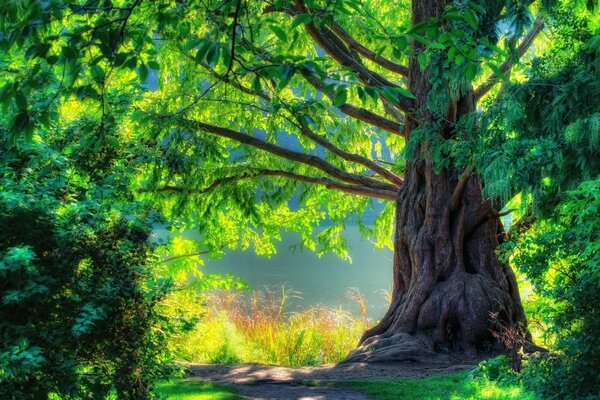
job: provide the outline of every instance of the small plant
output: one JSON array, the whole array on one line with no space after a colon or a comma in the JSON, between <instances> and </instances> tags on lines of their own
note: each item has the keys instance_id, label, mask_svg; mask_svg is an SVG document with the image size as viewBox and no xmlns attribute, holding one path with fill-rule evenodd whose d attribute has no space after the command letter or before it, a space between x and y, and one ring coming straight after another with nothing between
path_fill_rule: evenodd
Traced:
<instances>
[{"instance_id":1,"label":"small plant","mask_svg":"<svg viewBox=\"0 0 600 400\"><path fill-rule=\"evenodd\" d=\"M471 375L474 377L480 377L490 381L494 381L508 383L515 383L517 376L512 369L511 360L507 355L500 355L500 356L481 362Z\"/></svg>"}]
</instances>

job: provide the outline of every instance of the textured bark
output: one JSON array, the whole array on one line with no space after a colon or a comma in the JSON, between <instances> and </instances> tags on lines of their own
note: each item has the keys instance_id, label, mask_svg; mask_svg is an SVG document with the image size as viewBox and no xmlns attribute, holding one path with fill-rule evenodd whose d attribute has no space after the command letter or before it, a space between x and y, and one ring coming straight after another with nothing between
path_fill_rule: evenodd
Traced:
<instances>
[{"instance_id":1,"label":"textured bark","mask_svg":"<svg viewBox=\"0 0 600 400\"><path fill-rule=\"evenodd\" d=\"M503 346L492 334L500 325L514 327L527 336L526 321L519 295L516 279L510 267L497 259L498 234L503 231L498 217L489 200L483 199L481 182L477 174L450 169L436 171L428 151L427 143L423 143L406 167L404 183L397 194L392 305L382 320L363 335L358 348L348 356L347 361L425 361L429 363L448 364L476 356L483 350L500 350ZM405 136L410 139L411 131L437 118L428 113L426 100L431 88L427 71L420 70L416 57L411 57L408 80L410 91L416 96L414 113L407 120ZM440 131L442 138L447 139L453 135L453 125L463 115L475 110L475 97L472 91L459 97L450 104ZM443 13L446 1L423 0L413 1L412 25L438 17ZM412 42L412 54L419 54L423 49L423 44Z\"/></svg>"},{"instance_id":2,"label":"textured bark","mask_svg":"<svg viewBox=\"0 0 600 400\"><path fill-rule=\"evenodd\" d=\"M378 324L363 335L359 347L348 357L347 361L415 360L450 364L459 359L474 357L483 350L498 350L502 347L492 335L499 322L508 326L518 326L526 333L526 322L514 274L509 267L498 260L495 253L498 245L497 234L500 222L488 201L483 199L478 175L467 176L461 181L459 174L446 171L436 174L431 163L420 159L409 164L404 186L400 190L397 202L392 303L386 315ZM452 196L460 199L453 210ZM491 318L492 313L498 315L497 321Z\"/></svg>"}]
</instances>

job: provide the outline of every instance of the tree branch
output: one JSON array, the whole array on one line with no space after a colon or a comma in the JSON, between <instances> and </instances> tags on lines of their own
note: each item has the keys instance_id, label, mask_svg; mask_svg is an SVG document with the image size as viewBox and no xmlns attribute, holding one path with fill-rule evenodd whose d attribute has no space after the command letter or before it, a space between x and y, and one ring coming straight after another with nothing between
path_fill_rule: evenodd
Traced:
<instances>
[{"instance_id":1,"label":"tree branch","mask_svg":"<svg viewBox=\"0 0 600 400\"><path fill-rule=\"evenodd\" d=\"M370 169L377 174L399 187L403 184L403 179L387 169L382 167L371 160L354 153L347 152L341 149L325 138L320 136L311 130L301 119L294 115L297 120L297 124L291 121L295 125L300 129L301 133L316 143L347 161L358 163ZM270 96L264 92L256 92L242 85L238 82L225 79L224 81L232 85L244 93L257 96L266 101L271 102ZM201 63L209 72L219 78L220 76L207 65ZM368 110L360 109L367 113L371 113ZM374 114L377 118L385 119ZM319 85L322 83L317 80ZM393 121L385 120L393 123ZM321 88L320 85L317 89ZM354 106L349 106L355 108Z\"/></svg>"},{"instance_id":2,"label":"tree branch","mask_svg":"<svg viewBox=\"0 0 600 400\"><path fill-rule=\"evenodd\" d=\"M406 66L398 64L378 55L374 52L363 45L355 39L346 31L342 27L335 23L332 28L333 32L348 45L349 48L364 56L366 58L386 69L404 76L408 76L409 70Z\"/></svg>"},{"instance_id":3,"label":"tree branch","mask_svg":"<svg viewBox=\"0 0 600 400\"><path fill-rule=\"evenodd\" d=\"M508 58L500 67L500 71L505 74L509 72L515 63L519 61L532 45L535 39L544 27L543 21L539 18L537 18L528 34L524 38L518 48L515 55ZM481 85L474 90L474 96L476 100L478 100L490 91L500 79L500 77L494 73L487 78Z\"/></svg>"},{"instance_id":4,"label":"tree branch","mask_svg":"<svg viewBox=\"0 0 600 400\"><path fill-rule=\"evenodd\" d=\"M306 29L316 43L329 55L341 65L352 69L357 75L360 81L366 85L372 87L399 87L379 74L367 68L356 55L352 53L341 39L327 27L317 28L312 22L306 25ZM405 112L410 112L414 105L411 99L398 95L396 107ZM305 5L303 0L296 0L297 13L307 13L309 12Z\"/></svg>"},{"instance_id":5,"label":"tree branch","mask_svg":"<svg viewBox=\"0 0 600 400\"><path fill-rule=\"evenodd\" d=\"M286 149L265 141L246 134L229 129L204 123L199 121L181 119L182 122L190 128L204 131L211 134L231 139L240 143L248 145L289 160L297 162L314 167L333 177L348 183L359 185L367 188L376 189L394 192L398 189L396 186L367 177L351 173L338 168L324 160L316 156Z\"/></svg>"},{"instance_id":6,"label":"tree branch","mask_svg":"<svg viewBox=\"0 0 600 400\"><path fill-rule=\"evenodd\" d=\"M338 107L344 114L394 134L403 136L402 127L400 123L391 120L363 108L357 107L348 103L346 103ZM316 89L325 94L334 103L334 94L330 92L325 92L325 85L322 80L311 74L312 75L303 74L306 80Z\"/></svg>"},{"instance_id":7,"label":"tree branch","mask_svg":"<svg viewBox=\"0 0 600 400\"><path fill-rule=\"evenodd\" d=\"M154 189L142 189L141 192L174 192L179 193L192 192L199 195L210 192L225 184L247 179L252 179L267 176L277 176L287 178L295 181L313 184L322 185L329 189L341 191L346 193L387 200L395 202L397 191L380 189L375 189L359 185L350 185L338 182L329 178L309 176L283 170L272 170L264 169L247 172L237 176L233 176L217 179L205 188L197 190L192 188L183 188L178 186L168 185Z\"/></svg>"},{"instance_id":8,"label":"tree branch","mask_svg":"<svg viewBox=\"0 0 600 400\"><path fill-rule=\"evenodd\" d=\"M372 170L372 171L386 179L398 187L401 187L403 183L403 179L385 168L384 168L367 158L357 154L344 151L325 138L320 136L314 132L302 121L298 119L299 128L302 134L320 145L331 152L348 161L362 165Z\"/></svg>"}]
</instances>

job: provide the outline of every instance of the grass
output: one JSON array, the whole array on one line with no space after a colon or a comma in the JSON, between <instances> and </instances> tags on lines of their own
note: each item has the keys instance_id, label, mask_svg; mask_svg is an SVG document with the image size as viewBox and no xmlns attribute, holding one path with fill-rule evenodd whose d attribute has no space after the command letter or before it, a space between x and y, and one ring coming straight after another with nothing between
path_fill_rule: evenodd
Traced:
<instances>
[{"instance_id":1,"label":"grass","mask_svg":"<svg viewBox=\"0 0 600 400\"><path fill-rule=\"evenodd\" d=\"M378 400L395 400L399 398L406 400L476 400L482 399L505 400L538 400L535 395L525 390L518 384L501 384L482 377L473 377L468 371L463 373L439 375L421 379L384 380L376 381L351 381L342 385L364 393Z\"/></svg>"},{"instance_id":2,"label":"grass","mask_svg":"<svg viewBox=\"0 0 600 400\"><path fill-rule=\"evenodd\" d=\"M290 313L286 310L290 299L299 294L283 286L276 289L265 289L248 292L240 291L214 291L204 298L203 317L194 330L176 339L173 344L179 351L179 356L186 361L227 364L234 363L252 362L291 366L316 365L339 362L353 349L364 331L372 322L366 318L366 300L356 291L350 291L347 296L357 302L362 313L358 318L340 308L313 306L300 312Z\"/></svg>"},{"instance_id":3,"label":"grass","mask_svg":"<svg viewBox=\"0 0 600 400\"><path fill-rule=\"evenodd\" d=\"M163 397L167 400L241 400L245 398L234 394L233 389L226 387L211 384L195 379L189 379L187 380L178 380L170 382L162 382L156 386L155 392Z\"/></svg>"}]
</instances>

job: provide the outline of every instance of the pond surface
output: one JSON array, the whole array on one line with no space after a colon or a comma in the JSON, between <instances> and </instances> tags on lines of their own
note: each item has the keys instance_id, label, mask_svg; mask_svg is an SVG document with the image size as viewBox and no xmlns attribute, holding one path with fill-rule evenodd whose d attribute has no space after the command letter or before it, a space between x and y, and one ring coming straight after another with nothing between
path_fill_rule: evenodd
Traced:
<instances>
[{"instance_id":1,"label":"pond surface","mask_svg":"<svg viewBox=\"0 0 600 400\"><path fill-rule=\"evenodd\" d=\"M348 288L357 288L367 299L367 313L370 318L377 319L381 318L387 309L387 301L384 291L391 289L392 265L392 252L387 249L376 249L373 244L361 237L357 227L349 226L345 231L352 263L347 262L332 254L325 255L320 258L310 251L291 251L289 247L300 243L299 234L287 233L277 247L277 254L269 258L258 256L250 251L238 251L230 252L218 260L207 260L202 269L205 273L225 274L230 273L241 278L255 290L265 286L271 287L283 284L300 293L301 298L292 299L288 310L293 311L319 304L336 307L342 307L356 315L360 314L358 304L347 296Z\"/></svg>"}]
</instances>

